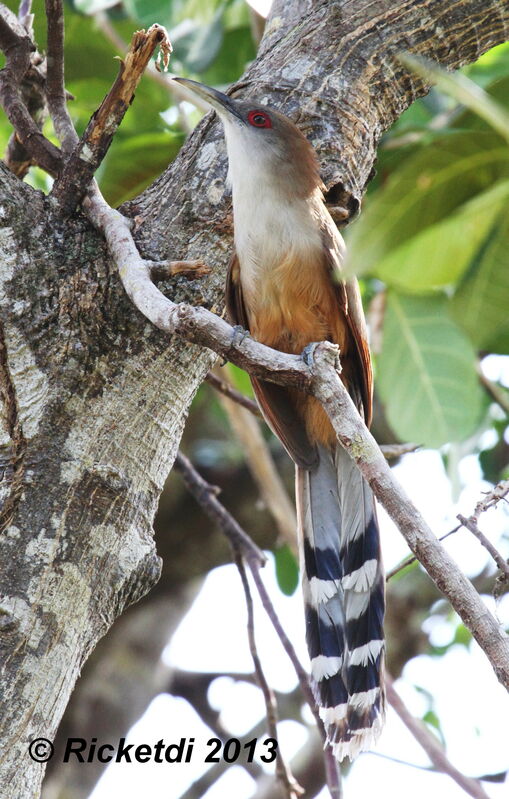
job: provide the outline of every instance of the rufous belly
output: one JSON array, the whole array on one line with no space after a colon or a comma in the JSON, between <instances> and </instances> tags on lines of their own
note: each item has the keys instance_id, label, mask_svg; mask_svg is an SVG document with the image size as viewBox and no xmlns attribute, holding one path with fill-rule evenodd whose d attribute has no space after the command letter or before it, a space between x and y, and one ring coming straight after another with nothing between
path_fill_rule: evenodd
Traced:
<instances>
[{"instance_id":1,"label":"rufous belly","mask_svg":"<svg viewBox=\"0 0 509 799\"><path fill-rule=\"evenodd\" d=\"M334 342L339 346L343 363L347 355L349 334L344 312L339 306L337 292L323 261L319 256L312 259L288 258L257 281L257 294L246 298L250 331L254 338L262 343L285 352L299 354L309 343L327 340ZM316 399L296 390L289 390L293 402L301 415L311 441L332 446L337 438L321 405Z\"/></svg>"}]
</instances>

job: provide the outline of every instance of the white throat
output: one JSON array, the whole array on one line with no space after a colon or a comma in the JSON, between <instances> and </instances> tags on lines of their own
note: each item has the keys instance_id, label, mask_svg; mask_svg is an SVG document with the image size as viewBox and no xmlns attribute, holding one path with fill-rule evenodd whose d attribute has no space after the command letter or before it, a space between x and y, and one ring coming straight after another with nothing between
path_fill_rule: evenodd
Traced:
<instances>
[{"instance_id":1,"label":"white throat","mask_svg":"<svg viewBox=\"0 0 509 799\"><path fill-rule=\"evenodd\" d=\"M307 258L312 251L320 250L322 245L316 212L317 203L323 203L319 190L307 198L289 196L278 187L277 175L270 171L270 160L259 145L255 137L250 137L248 152L245 139L229 126L225 126L229 163L228 179L232 187L235 246L241 269L241 280L244 293L253 296L274 278L274 269L288 256Z\"/></svg>"}]
</instances>

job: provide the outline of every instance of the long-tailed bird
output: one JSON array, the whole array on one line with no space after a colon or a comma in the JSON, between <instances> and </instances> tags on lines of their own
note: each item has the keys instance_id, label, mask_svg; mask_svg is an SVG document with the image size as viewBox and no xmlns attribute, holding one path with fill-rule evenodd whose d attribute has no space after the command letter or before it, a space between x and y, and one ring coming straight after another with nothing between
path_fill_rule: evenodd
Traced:
<instances>
[{"instance_id":1,"label":"long-tailed bird","mask_svg":"<svg viewBox=\"0 0 509 799\"><path fill-rule=\"evenodd\" d=\"M365 323L357 280L342 280L341 269L345 245L324 203L318 160L312 147L293 122L279 112L253 99L237 100L194 81L178 78L177 82L214 109L223 123L229 160L229 178L232 187L235 249L230 262L226 291L230 321L247 329L257 341L287 353L301 353L308 344L326 339L340 346L342 379L358 409L369 425L372 406L372 370ZM252 378L253 388L264 417L296 464L296 498L305 608L306 634L316 698L336 759L354 758L360 751L371 747L382 727L384 714L383 657L384 576L381 561L378 527L372 491L338 440L319 401L299 391Z\"/></svg>"}]
</instances>

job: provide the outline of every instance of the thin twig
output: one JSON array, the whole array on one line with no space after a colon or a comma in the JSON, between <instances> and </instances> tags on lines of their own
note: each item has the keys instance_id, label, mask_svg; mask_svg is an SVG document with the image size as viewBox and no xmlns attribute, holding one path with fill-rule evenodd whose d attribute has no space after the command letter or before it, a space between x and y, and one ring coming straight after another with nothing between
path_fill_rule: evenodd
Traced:
<instances>
[{"instance_id":1,"label":"thin twig","mask_svg":"<svg viewBox=\"0 0 509 799\"><path fill-rule=\"evenodd\" d=\"M478 363L478 372L480 381L494 400L506 414L509 414L509 392L502 387L496 382L489 379L484 373L482 369L482 365Z\"/></svg>"},{"instance_id":2,"label":"thin twig","mask_svg":"<svg viewBox=\"0 0 509 799\"><path fill-rule=\"evenodd\" d=\"M473 514L471 518L473 518L477 521L482 513L494 507L502 500L507 502L506 497L509 493L509 480L499 482L491 491L485 493L485 497L477 503Z\"/></svg>"},{"instance_id":3,"label":"thin twig","mask_svg":"<svg viewBox=\"0 0 509 799\"><path fill-rule=\"evenodd\" d=\"M391 570L386 573L386 581L388 581L398 573L418 560L416 556L410 556L404 560ZM454 528L442 536L437 539L440 543L451 535L457 532L461 529L461 525L459 525Z\"/></svg>"},{"instance_id":4,"label":"thin twig","mask_svg":"<svg viewBox=\"0 0 509 799\"><path fill-rule=\"evenodd\" d=\"M474 534L483 546L489 553L492 557L500 571L505 575L505 580L509 579L509 565L498 551L485 535L479 529L475 520L471 518L467 518L458 513L457 517L461 524Z\"/></svg>"},{"instance_id":5,"label":"thin twig","mask_svg":"<svg viewBox=\"0 0 509 799\"><path fill-rule=\"evenodd\" d=\"M275 696L266 679L258 653L256 643L254 623L254 608L248 580L241 553L235 552L235 561L242 582L247 608L247 629L249 646L254 666L258 684L263 694L266 710L266 716L269 736L278 742L276 760L276 774L283 787L288 799L294 799L304 793L304 789L297 783L283 757L279 745L277 731L278 712Z\"/></svg>"},{"instance_id":6,"label":"thin twig","mask_svg":"<svg viewBox=\"0 0 509 799\"><path fill-rule=\"evenodd\" d=\"M260 419L263 418L256 402L235 389L227 382L221 379L212 372L208 372L205 379L214 389L251 412L255 416Z\"/></svg>"},{"instance_id":7,"label":"thin twig","mask_svg":"<svg viewBox=\"0 0 509 799\"><path fill-rule=\"evenodd\" d=\"M83 135L68 160L59 178L55 183L52 193L58 201L63 213L70 214L82 200L91 182L93 175L106 154L114 135L133 99L136 88L151 57L158 46L163 50L166 60L172 49L165 30L162 26L155 24L147 31L138 31L133 35L130 47L124 60L120 62L119 73L111 89L92 117Z\"/></svg>"},{"instance_id":8,"label":"thin twig","mask_svg":"<svg viewBox=\"0 0 509 799\"><path fill-rule=\"evenodd\" d=\"M325 729L315 701L309 678L298 658L294 648L281 623L260 575L260 567L264 565L263 555L231 515L217 499L217 490L206 482L198 473L186 457L179 453L175 462L175 467L183 477L185 484L206 513L217 522L235 551L242 553L250 570L264 608L277 634L279 639L295 670L303 695L313 713L322 741L326 741ZM339 767L330 746L324 748L324 760L328 786L333 799L341 799L342 794Z\"/></svg>"},{"instance_id":9,"label":"thin twig","mask_svg":"<svg viewBox=\"0 0 509 799\"><path fill-rule=\"evenodd\" d=\"M187 488L207 514L217 522L235 550L242 553L250 566L252 562L262 566L267 562L264 553L259 549L231 515L217 499L218 489L205 481L192 465L188 458L179 452L176 458L174 468L180 473Z\"/></svg>"},{"instance_id":10,"label":"thin twig","mask_svg":"<svg viewBox=\"0 0 509 799\"><path fill-rule=\"evenodd\" d=\"M31 54L36 48L28 35L18 35L15 31L15 26L19 25L15 16L2 7L2 12L0 16L0 48L6 56L6 65L0 72L0 102L21 143L34 162L54 176L59 172L62 162L62 156L60 150L45 137L32 118L21 97L20 85L31 64Z\"/></svg>"},{"instance_id":11,"label":"thin twig","mask_svg":"<svg viewBox=\"0 0 509 799\"><path fill-rule=\"evenodd\" d=\"M458 513L457 517L461 524L474 534L480 542L490 554L502 574L500 577L502 583L507 583L509 580L509 564L503 557L491 542L482 532L478 526L478 520L481 514L493 507L499 502L505 498L509 492L509 481L504 481L496 485L493 490L488 493L484 499L477 503L474 513L468 518Z\"/></svg>"},{"instance_id":12,"label":"thin twig","mask_svg":"<svg viewBox=\"0 0 509 799\"><path fill-rule=\"evenodd\" d=\"M486 493L485 499L479 501L476 505L474 513L467 519L459 513L457 517L461 523L438 539L441 542L453 534L460 530L462 526L466 527L477 536L492 555L500 570L505 573L508 573L509 567L504 559L487 539L483 535L480 531L475 532L464 521L471 522L475 528L480 515L487 510L496 506L497 503L506 497L509 492L509 481L503 481L498 484L490 491ZM386 574L386 580L390 579L396 574L417 560L416 556L410 556ZM488 546L483 541L487 541ZM499 565L503 562L503 566Z\"/></svg>"},{"instance_id":13,"label":"thin twig","mask_svg":"<svg viewBox=\"0 0 509 799\"><path fill-rule=\"evenodd\" d=\"M466 776L459 771L451 764L437 739L425 726L420 720L415 718L408 710L394 687L391 677L386 674L386 687L388 700L395 711L424 750L437 770L448 775L467 793L475 799L489 799L481 784L475 779Z\"/></svg>"},{"instance_id":14,"label":"thin twig","mask_svg":"<svg viewBox=\"0 0 509 799\"><path fill-rule=\"evenodd\" d=\"M64 71L64 13L62 0L45 0L45 4L47 20L47 69L46 94L50 113L56 134L61 144L63 155L69 154L78 141L78 136L68 112L66 102Z\"/></svg>"},{"instance_id":15,"label":"thin twig","mask_svg":"<svg viewBox=\"0 0 509 799\"><path fill-rule=\"evenodd\" d=\"M37 54L32 54L31 65L20 85L21 98L30 116L34 121L40 132L47 117L47 104L45 92L45 78L42 68L36 63L41 57ZM13 131L8 142L4 162L13 174L22 179L26 176L30 167L35 163L32 157L27 151L18 137L17 132Z\"/></svg>"},{"instance_id":16,"label":"thin twig","mask_svg":"<svg viewBox=\"0 0 509 799\"><path fill-rule=\"evenodd\" d=\"M391 460L396 459L406 454L409 454L417 451L421 445L409 442L407 443L379 445L382 453L387 460Z\"/></svg>"}]
</instances>

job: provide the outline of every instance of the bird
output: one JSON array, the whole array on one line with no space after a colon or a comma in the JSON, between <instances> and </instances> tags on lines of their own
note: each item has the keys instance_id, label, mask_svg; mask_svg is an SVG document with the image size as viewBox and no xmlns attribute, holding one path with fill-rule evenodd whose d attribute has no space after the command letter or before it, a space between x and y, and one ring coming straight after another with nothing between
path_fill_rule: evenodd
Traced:
<instances>
[{"instance_id":1,"label":"bird","mask_svg":"<svg viewBox=\"0 0 509 799\"><path fill-rule=\"evenodd\" d=\"M318 159L310 142L289 118L259 99L234 99L215 89L186 78L174 78L197 105L204 103L216 112L224 128L228 160L228 179L232 190L234 245L226 282L226 305L230 321L263 344L286 353L300 354L316 342L327 340L339 346L343 382L367 425L371 421L373 381L367 331L357 279L343 278L344 242L326 207ZM337 438L328 417L317 399L295 389L250 377L263 416L296 465L295 492L307 645L310 657L312 685L329 744L337 760L354 759L361 751L372 748L382 729L385 715L383 618L385 607L384 576L375 503L371 488Z\"/></svg>"}]
</instances>

